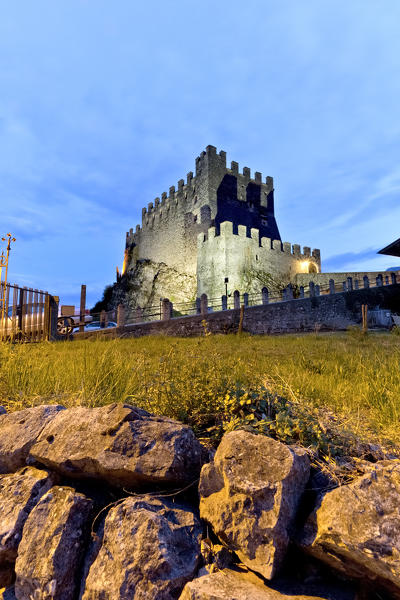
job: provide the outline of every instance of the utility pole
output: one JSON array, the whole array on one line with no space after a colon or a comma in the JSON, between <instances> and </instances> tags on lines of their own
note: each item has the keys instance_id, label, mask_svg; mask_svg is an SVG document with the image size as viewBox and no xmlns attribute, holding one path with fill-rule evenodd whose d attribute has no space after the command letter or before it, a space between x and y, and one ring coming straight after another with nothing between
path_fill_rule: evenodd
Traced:
<instances>
[{"instance_id":1,"label":"utility pole","mask_svg":"<svg viewBox=\"0 0 400 600\"><path fill-rule=\"evenodd\" d=\"M11 242L15 242L16 238L13 237L11 233L7 233L6 236L1 238L2 241L7 241L6 253L5 255L3 249L0 256L0 302L1 312L0 323L4 323L4 318L8 316L7 313L8 308L6 305L7 298L6 293L8 270L9 256L11 249ZM4 280L2 282L3 267L5 269Z\"/></svg>"}]
</instances>

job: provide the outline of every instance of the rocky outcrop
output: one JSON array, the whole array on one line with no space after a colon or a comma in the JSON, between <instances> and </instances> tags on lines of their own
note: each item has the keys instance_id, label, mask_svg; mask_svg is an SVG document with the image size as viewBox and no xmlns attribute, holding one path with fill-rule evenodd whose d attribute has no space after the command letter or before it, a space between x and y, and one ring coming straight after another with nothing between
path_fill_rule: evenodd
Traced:
<instances>
[{"instance_id":1,"label":"rocky outcrop","mask_svg":"<svg viewBox=\"0 0 400 600\"><path fill-rule=\"evenodd\" d=\"M151 415L145 411L122 403L93 409L81 407L69 409L61 412L45 427L37 441L30 450L30 458L68 477L81 478L99 478L112 485L129 488L139 488L143 486L162 484L170 484L179 485L191 482L197 478L200 470L201 454L201 446L190 428L170 419Z\"/></svg>"},{"instance_id":2,"label":"rocky outcrop","mask_svg":"<svg viewBox=\"0 0 400 600\"><path fill-rule=\"evenodd\" d=\"M55 477L45 471L30 467L26 467L13 474L0 476L0 565L3 577L0 577L0 588L2 578L4 582L6 571L13 570L13 565L17 556L17 551L26 519L43 494L54 484ZM5 578L9 580L10 576Z\"/></svg>"},{"instance_id":3,"label":"rocky outcrop","mask_svg":"<svg viewBox=\"0 0 400 600\"><path fill-rule=\"evenodd\" d=\"M169 298L172 303L186 302L190 299L196 299L197 281L196 275L181 273L165 264L152 261L148 259L144 259L137 262L135 266L114 285L111 304L109 308L116 308L120 302L125 305L127 321L131 322L135 320L137 308L147 309L153 306L159 306L160 298Z\"/></svg>"},{"instance_id":4,"label":"rocky outcrop","mask_svg":"<svg viewBox=\"0 0 400 600\"><path fill-rule=\"evenodd\" d=\"M261 584L259 585L241 578L239 574L230 570L226 569L196 579L186 584L179 600L292 600L293 597L283 596L278 592L267 588Z\"/></svg>"},{"instance_id":5,"label":"rocky outcrop","mask_svg":"<svg viewBox=\"0 0 400 600\"><path fill-rule=\"evenodd\" d=\"M48 406L39 406L12 413L4 414L0 414L0 473L10 473L24 466L30 449L47 423L57 415L64 407L57 405L50 405Z\"/></svg>"},{"instance_id":6,"label":"rocky outcrop","mask_svg":"<svg viewBox=\"0 0 400 600\"><path fill-rule=\"evenodd\" d=\"M27 600L31 598L47 600L74 600L78 583L77 579L85 541L85 531L88 527L89 523L88 519L92 506L91 500L67 487L54 486L46 493L29 515L24 527L22 540L19 546L16 564L16 574L15 593L17 600Z\"/></svg>"},{"instance_id":7,"label":"rocky outcrop","mask_svg":"<svg viewBox=\"0 0 400 600\"><path fill-rule=\"evenodd\" d=\"M356 600L355 591L349 587L341 585L324 584L313 586L303 586L295 583L279 584L270 587L264 584L263 580L251 572L236 568L235 570L225 569L196 579L186 584L179 600Z\"/></svg>"},{"instance_id":8,"label":"rocky outcrop","mask_svg":"<svg viewBox=\"0 0 400 600\"><path fill-rule=\"evenodd\" d=\"M216 534L230 549L234 551L245 565L261 574L269 580L273 577L281 565L289 542L289 528L295 516L298 503L309 475L309 459L304 451L293 449L270 438L243 431L235 431L225 435L215 455L213 463L205 465L202 469L199 488L200 496L200 516L211 524Z\"/></svg>"},{"instance_id":9,"label":"rocky outcrop","mask_svg":"<svg viewBox=\"0 0 400 600\"><path fill-rule=\"evenodd\" d=\"M141 409L122 403L94 409L84 408L40 407L0 417L0 445L9 473L0 475L0 587L9 586L3 596L9 600L229 600L270 600L309 599L354 600L354 587L363 585L367 591L356 600L400 599L400 460L357 461L364 474L351 483L326 492L315 506L316 492L309 488L327 488L326 479L315 474L309 482L309 460L305 451L247 431L234 431L224 436L211 463L203 466L200 478L200 512L205 522L198 520L199 499L195 493L201 460L209 460L190 428L169 419L154 416ZM299 502L306 484L308 489L298 514ZM348 580L340 585L337 575ZM11 584L16 577L15 596ZM30 466L19 466L24 459Z\"/></svg>"},{"instance_id":10,"label":"rocky outcrop","mask_svg":"<svg viewBox=\"0 0 400 600\"><path fill-rule=\"evenodd\" d=\"M387 460L371 466L368 472L351 483L337 488L325 494L320 501L319 505L308 519L301 540L301 545L305 550L344 574L362 580L368 579L376 585L387 588L393 598L400 598L400 460Z\"/></svg>"},{"instance_id":11,"label":"rocky outcrop","mask_svg":"<svg viewBox=\"0 0 400 600\"><path fill-rule=\"evenodd\" d=\"M129 600L133 599L160 600L172 600L178 597L185 583L195 576L200 553L201 524L192 511L184 506L176 505L169 501L148 496L128 498L110 510L105 520L100 547L97 555L90 567L84 586L82 600Z\"/></svg>"}]
</instances>

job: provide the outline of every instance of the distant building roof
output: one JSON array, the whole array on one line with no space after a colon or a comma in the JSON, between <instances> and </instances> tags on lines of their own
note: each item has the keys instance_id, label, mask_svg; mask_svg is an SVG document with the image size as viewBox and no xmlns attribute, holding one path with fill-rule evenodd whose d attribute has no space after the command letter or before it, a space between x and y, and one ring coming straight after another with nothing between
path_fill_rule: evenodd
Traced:
<instances>
[{"instance_id":1,"label":"distant building roof","mask_svg":"<svg viewBox=\"0 0 400 600\"><path fill-rule=\"evenodd\" d=\"M378 253L381 254L389 255L394 256L399 256L400 258L400 238L398 239L379 251Z\"/></svg>"}]
</instances>

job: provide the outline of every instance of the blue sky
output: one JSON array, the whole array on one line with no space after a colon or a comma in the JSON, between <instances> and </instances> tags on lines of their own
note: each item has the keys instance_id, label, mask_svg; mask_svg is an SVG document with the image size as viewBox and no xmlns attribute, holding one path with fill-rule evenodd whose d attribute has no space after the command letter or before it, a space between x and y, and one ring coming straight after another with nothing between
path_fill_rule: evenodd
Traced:
<instances>
[{"instance_id":1,"label":"blue sky","mask_svg":"<svg viewBox=\"0 0 400 600\"><path fill-rule=\"evenodd\" d=\"M398 259L376 255L376 251L400 236L400 35L400 2L394 1L293 0L199 1L67 0L0 0L0 233L12 232L17 238L10 261L10 280L59 294L63 303L78 302L80 283L87 283L89 305L99 298L105 285L114 281L116 264L121 267L126 230L140 222L141 208L194 169L194 159L209 143L227 151L227 159L274 177L277 219L283 240L321 248L324 271L384 269L398 264Z\"/></svg>"}]
</instances>

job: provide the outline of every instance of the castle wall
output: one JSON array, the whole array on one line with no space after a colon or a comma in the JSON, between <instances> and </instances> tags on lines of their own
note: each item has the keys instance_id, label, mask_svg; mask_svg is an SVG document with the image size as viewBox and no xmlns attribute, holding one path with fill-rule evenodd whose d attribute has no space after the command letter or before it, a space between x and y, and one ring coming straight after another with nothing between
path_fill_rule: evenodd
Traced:
<instances>
[{"instance_id":1,"label":"castle wall","mask_svg":"<svg viewBox=\"0 0 400 600\"><path fill-rule=\"evenodd\" d=\"M148 204L147 208L142 209L142 225L136 227L136 231L131 230L127 233L126 246L132 249L130 263L128 270L133 268L137 260L148 259L156 263L163 262L181 272L196 275L196 256L187 240L191 237L195 238L201 229L198 225L200 221L200 211L192 212L196 204L196 182L192 173L188 173L186 185L182 179L178 183L178 188L172 185L168 193L163 193L161 197Z\"/></svg>"},{"instance_id":2,"label":"castle wall","mask_svg":"<svg viewBox=\"0 0 400 600\"><path fill-rule=\"evenodd\" d=\"M332 278L337 286L343 282L347 282L347 278L353 278L353 288L355 285L355 281L358 280L360 289L363 285L363 277L367 276L373 287L376 281L376 277L380 275L384 277L388 277L388 281L390 281L391 273L379 271L373 272L361 271L363 272L342 272L320 273L310 273L306 274L300 273L296 274L295 279L295 283L299 286L309 287L310 280L316 284L320 285L321 289L327 290L329 287L329 282Z\"/></svg>"},{"instance_id":3,"label":"castle wall","mask_svg":"<svg viewBox=\"0 0 400 600\"><path fill-rule=\"evenodd\" d=\"M226 168L226 154L223 150L217 153L215 146L209 146L197 157L195 176L189 171L185 183L183 179L178 182L177 190L174 185L166 192L142 209L142 224L126 234L126 247L129 251L128 271L133 268L137 260L149 259L155 262L162 262L184 273L195 274L197 266L197 237L200 232L206 232L210 226L216 224L218 233L220 222L224 219L224 210L228 210L229 218L233 220L236 230L239 222L246 224L248 235L253 225L266 234L270 230L274 233L273 237L280 239L274 216L273 181L269 176L263 184L261 173L256 172L252 179L250 170L247 166L239 174L239 164L233 161L230 168ZM223 183L225 177L235 179L235 191L229 190Z\"/></svg>"},{"instance_id":4,"label":"castle wall","mask_svg":"<svg viewBox=\"0 0 400 600\"><path fill-rule=\"evenodd\" d=\"M192 277L197 275L198 288L196 294L220 295L225 292L224 278L229 276L229 289L249 292L261 289L260 278L267 273L288 283L296 273L307 270L304 259L310 259L320 272L320 260L319 251L310 256L310 248L305 248L300 254L300 247L282 244L274 213L274 190L272 177L267 177L263 183L261 173L257 172L252 176L249 168L244 166L240 173L238 163L232 161L229 169L226 164L226 154L223 150L218 153L214 146L209 146L195 160L195 174L188 172L186 182L181 178L177 187L173 186L142 210L142 224L127 233L126 244L128 255L126 272L133 275L138 261L148 260L158 264L162 263L181 274ZM248 279L255 274L256 278L253 283ZM164 291L160 289L160 295L167 295ZM202 242L198 243L199 234Z\"/></svg>"},{"instance_id":5,"label":"castle wall","mask_svg":"<svg viewBox=\"0 0 400 600\"><path fill-rule=\"evenodd\" d=\"M246 226L239 226L237 235L233 231L233 224L227 221L220 224L220 235L216 235L216 230L213 226L206 234L199 234L197 252L198 261L197 272L197 289L198 297L205 292L209 298L220 297L225 293L225 277L229 277L228 293L238 290L242 293L259 293L263 285L267 285L265 274L271 275L274 279L288 283L293 280L297 273L308 272L310 263L314 264L316 269L320 271L320 255L318 249L311 252L309 247L304 247L302 253L300 246L264 237L260 237L260 232L256 229L251 229L251 237L246 237Z\"/></svg>"}]
</instances>

